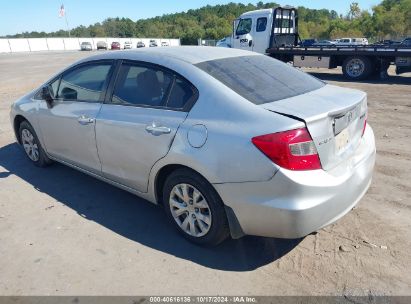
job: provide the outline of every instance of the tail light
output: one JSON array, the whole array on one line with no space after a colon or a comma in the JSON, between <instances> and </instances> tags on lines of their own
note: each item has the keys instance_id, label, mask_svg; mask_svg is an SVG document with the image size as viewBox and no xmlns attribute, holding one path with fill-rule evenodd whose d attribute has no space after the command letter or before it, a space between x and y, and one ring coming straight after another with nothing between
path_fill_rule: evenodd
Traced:
<instances>
[{"instance_id":1,"label":"tail light","mask_svg":"<svg viewBox=\"0 0 411 304\"><path fill-rule=\"evenodd\" d=\"M367 123L367 116L364 121L364 127L363 125L362 135L360 136L363 136L365 132Z\"/></svg>"},{"instance_id":2,"label":"tail light","mask_svg":"<svg viewBox=\"0 0 411 304\"><path fill-rule=\"evenodd\" d=\"M321 163L314 143L307 129L305 128L304 128L259 136L252 138L252 143L271 160L278 165L289 170L312 170L321 169Z\"/></svg>"}]
</instances>

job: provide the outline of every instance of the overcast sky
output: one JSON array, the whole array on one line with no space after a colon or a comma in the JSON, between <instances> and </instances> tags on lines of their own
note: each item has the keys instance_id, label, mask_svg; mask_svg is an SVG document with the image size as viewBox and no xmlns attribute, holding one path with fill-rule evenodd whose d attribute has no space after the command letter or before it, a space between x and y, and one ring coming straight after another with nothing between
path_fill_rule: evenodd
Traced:
<instances>
[{"instance_id":1,"label":"overcast sky","mask_svg":"<svg viewBox=\"0 0 411 304\"><path fill-rule=\"evenodd\" d=\"M89 0L2 0L0 6L0 35L14 34L26 31L44 31L48 32L66 28L64 19L58 18L58 14L61 4L64 4L66 11L69 25L71 28L81 25L88 25L100 22L109 17L127 17L134 20L172 13L179 12L201 7L207 5L225 4L230 2L255 3L259 1L245 1L227 0L229 1L207 0L176 1L170 0L147 0L143 1L135 0L117 0L113 1ZM311 8L322 8L333 9L340 13L344 14L348 11L350 3L354 1L334 0L315 0L311 1L295 0L272 2L278 2L282 5L305 6ZM369 9L380 2L379 0L354 0L360 4L361 9Z\"/></svg>"}]
</instances>

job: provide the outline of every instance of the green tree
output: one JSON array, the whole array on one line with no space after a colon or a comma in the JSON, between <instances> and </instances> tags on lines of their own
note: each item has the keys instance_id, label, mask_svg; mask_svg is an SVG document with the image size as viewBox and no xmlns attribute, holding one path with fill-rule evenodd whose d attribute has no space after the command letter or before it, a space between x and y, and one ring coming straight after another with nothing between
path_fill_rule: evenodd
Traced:
<instances>
[{"instance_id":1,"label":"green tree","mask_svg":"<svg viewBox=\"0 0 411 304\"><path fill-rule=\"evenodd\" d=\"M184 44L196 44L199 38L208 39L220 39L232 33L233 20L245 12L258 9L278 7L276 2L266 2L260 1L255 4L245 4L231 2L223 5L205 6L198 9L191 9L187 11L134 21L127 18L109 18L101 22L86 26L82 25L72 29L72 35L76 37L126 37L181 38ZM411 0L384 0L378 5L374 6L371 13L367 11L361 11L357 1L352 3L347 8L346 18L339 16L335 10L319 9L311 9L304 7L298 7L299 21L299 33L301 38L317 38L321 39L340 38L344 36L362 36L374 40L386 38L399 39L411 34ZM6 36L11 38L34 37L67 37L67 31L64 29L49 33L32 31Z\"/></svg>"},{"instance_id":2,"label":"green tree","mask_svg":"<svg viewBox=\"0 0 411 304\"><path fill-rule=\"evenodd\" d=\"M350 10L349 8L348 18L351 19L351 20L359 17L361 13L361 10L359 6L358 2L354 2L350 4Z\"/></svg>"}]
</instances>

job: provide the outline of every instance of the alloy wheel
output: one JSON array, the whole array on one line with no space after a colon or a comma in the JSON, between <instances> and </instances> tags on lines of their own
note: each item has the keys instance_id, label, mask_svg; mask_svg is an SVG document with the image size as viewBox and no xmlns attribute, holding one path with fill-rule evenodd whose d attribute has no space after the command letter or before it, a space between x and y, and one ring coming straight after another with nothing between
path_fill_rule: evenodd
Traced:
<instances>
[{"instance_id":1,"label":"alloy wheel","mask_svg":"<svg viewBox=\"0 0 411 304\"><path fill-rule=\"evenodd\" d=\"M184 232L194 237L201 237L205 235L209 232L211 226L212 220L211 210L205 198L200 191L193 186L185 183L181 183L174 186L170 194L169 201L169 206L173 217L175 221Z\"/></svg>"},{"instance_id":2,"label":"alloy wheel","mask_svg":"<svg viewBox=\"0 0 411 304\"><path fill-rule=\"evenodd\" d=\"M37 162L39 159L39 149L35 139L32 133L27 129L23 129L21 133L21 138L22 144L27 155L32 161Z\"/></svg>"}]
</instances>

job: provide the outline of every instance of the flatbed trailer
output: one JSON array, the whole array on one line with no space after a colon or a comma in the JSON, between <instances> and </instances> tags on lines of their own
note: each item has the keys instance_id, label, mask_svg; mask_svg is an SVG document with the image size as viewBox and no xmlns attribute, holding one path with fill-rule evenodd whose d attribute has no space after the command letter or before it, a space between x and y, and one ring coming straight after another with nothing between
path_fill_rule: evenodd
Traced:
<instances>
[{"instance_id":1,"label":"flatbed trailer","mask_svg":"<svg viewBox=\"0 0 411 304\"><path fill-rule=\"evenodd\" d=\"M332 69L341 66L345 76L352 79L364 79L373 75L377 75L381 78L387 78L387 69L391 64L396 65L396 73L399 74L407 72L411 72L411 47L389 46L379 46L367 45L365 46L318 47L306 47L292 46L274 47L266 50L267 55L285 62L292 62L294 66L299 67L327 68Z\"/></svg>"}]
</instances>

